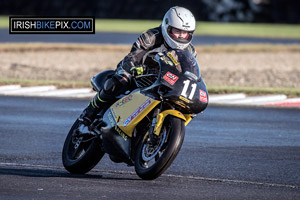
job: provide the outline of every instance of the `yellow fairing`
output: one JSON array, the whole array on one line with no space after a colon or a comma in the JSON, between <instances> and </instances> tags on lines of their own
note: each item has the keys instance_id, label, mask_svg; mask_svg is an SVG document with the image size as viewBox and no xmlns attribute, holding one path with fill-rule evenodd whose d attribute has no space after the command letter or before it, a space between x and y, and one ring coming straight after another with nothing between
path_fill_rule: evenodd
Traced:
<instances>
[{"instance_id":1,"label":"yellow fairing","mask_svg":"<svg viewBox=\"0 0 300 200\"><path fill-rule=\"evenodd\" d=\"M187 126L189 122L193 119L192 115L188 114L186 114L184 115L186 119L185 124L185 126Z\"/></svg>"},{"instance_id":2,"label":"yellow fairing","mask_svg":"<svg viewBox=\"0 0 300 200\"><path fill-rule=\"evenodd\" d=\"M159 135L165 118L168 115L172 115L181 119L185 121L185 126L191 121L192 117L192 115L184 115L180 112L176 110L165 110L157 115L156 120L155 126L153 132L155 135Z\"/></svg>"},{"instance_id":3,"label":"yellow fairing","mask_svg":"<svg viewBox=\"0 0 300 200\"><path fill-rule=\"evenodd\" d=\"M115 103L111 106L111 111L116 122L118 127L125 133L130 137L132 137L132 134L135 127L152 109L160 103L160 101L155 100L149 97L145 96L138 91L138 92L133 93L126 96L122 98Z\"/></svg>"}]
</instances>

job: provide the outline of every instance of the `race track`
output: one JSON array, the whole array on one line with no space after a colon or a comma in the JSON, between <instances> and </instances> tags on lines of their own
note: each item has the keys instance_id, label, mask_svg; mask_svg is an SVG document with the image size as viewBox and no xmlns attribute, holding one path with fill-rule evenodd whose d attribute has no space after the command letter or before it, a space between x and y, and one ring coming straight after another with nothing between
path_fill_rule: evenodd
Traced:
<instances>
[{"instance_id":1,"label":"race track","mask_svg":"<svg viewBox=\"0 0 300 200\"><path fill-rule=\"evenodd\" d=\"M233 107L211 106L202 114L197 116L186 129L186 137L179 155L169 169L158 179L151 181L141 180L135 173L133 168L111 162L107 155L88 175L71 175L62 167L61 156L62 146L66 135L73 122L87 104L89 100L23 97L0 96L0 199L135 199L257 199L300 199L300 176L299 172L300 160L300 113L298 109L267 108L257 107Z\"/></svg>"}]
</instances>

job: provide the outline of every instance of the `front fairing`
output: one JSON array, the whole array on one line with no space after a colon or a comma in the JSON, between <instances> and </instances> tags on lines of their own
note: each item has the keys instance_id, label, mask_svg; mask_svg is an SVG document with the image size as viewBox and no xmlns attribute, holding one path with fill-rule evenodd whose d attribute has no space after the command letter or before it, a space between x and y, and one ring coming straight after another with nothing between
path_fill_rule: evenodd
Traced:
<instances>
[{"instance_id":1,"label":"front fairing","mask_svg":"<svg viewBox=\"0 0 300 200\"><path fill-rule=\"evenodd\" d=\"M175 108L183 113L188 114L196 114L201 112L207 107L208 103L208 94L207 89L205 83L201 77L200 71L197 61L193 58L190 64L188 59L180 59L188 62L181 65L174 57L170 56L169 52L163 53L157 54L156 59L158 62L160 67L160 71L156 83L152 85L152 86L145 90L145 94L154 96L158 94L162 97L165 102L172 104ZM193 65L197 67L197 69L189 68L189 64ZM187 70L183 70L180 66L185 66Z\"/></svg>"},{"instance_id":2,"label":"front fairing","mask_svg":"<svg viewBox=\"0 0 300 200\"><path fill-rule=\"evenodd\" d=\"M183 113L196 114L202 112L207 107L208 103L208 94L207 89L205 83L201 77L199 81L197 81L177 71L174 67L162 64L160 76L161 82L165 87L169 88L165 94L163 95L163 99L168 102L174 103L177 109Z\"/></svg>"}]
</instances>

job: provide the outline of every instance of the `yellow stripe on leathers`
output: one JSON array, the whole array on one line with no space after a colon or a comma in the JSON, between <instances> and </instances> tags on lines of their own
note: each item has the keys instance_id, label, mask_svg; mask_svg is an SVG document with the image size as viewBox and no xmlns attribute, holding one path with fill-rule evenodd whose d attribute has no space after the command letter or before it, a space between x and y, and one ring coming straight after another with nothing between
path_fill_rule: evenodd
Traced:
<instances>
[{"instance_id":1,"label":"yellow stripe on leathers","mask_svg":"<svg viewBox=\"0 0 300 200\"><path fill-rule=\"evenodd\" d=\"M165 117L169 115L172 115L181 119L185 121L185 126L191 121L192 117L192 115L187 114L185 115L180 112L176 110L165 110L157 115L156 120L155 126L153 132L154 134L158 136L160 133Z\"/></svg>"},{"instance_id":2,"label":"yellow stripe on leathers","mask_svg":"<svg viewBox=\"0 0 300 200\"><path fill-rule=\"evenodd\" d=\"M149 97L145 96L138 91L138 92L133 93L126 96L122 98L115 103L111 106L111 111L116 122L119 128L126 134L130 137L132 137L132 134L135 127L152 109L160 103L160 101L155 100Z\"/></svg>"}]
</instances>

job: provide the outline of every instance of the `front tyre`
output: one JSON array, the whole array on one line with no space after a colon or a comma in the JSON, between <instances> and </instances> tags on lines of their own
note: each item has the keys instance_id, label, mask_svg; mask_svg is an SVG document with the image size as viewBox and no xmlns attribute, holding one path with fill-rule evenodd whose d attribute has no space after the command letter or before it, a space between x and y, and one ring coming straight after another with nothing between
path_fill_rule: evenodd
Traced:
<instances>
[{"instance_id":1,"label":"front tyre","mask_svg":"<svg viewBox=\"0 0 300 200\"><path fill-rule=\"evenodd\" d=\"M101 140L98 138L92 138L88 139L78 135L75 132L79 125L78 119L73 125L68 134L65 141L62 154L62 159L65 169L71 173L78 174L82 174L86 173L92 169L100 160L103 157L104 153L101 149Z\"/></svg>"},{"instance_id":2,"label":"front tyre","mask_svg":"<svg viewBox=\"0 0 300 200\"><path fill-rule=\"evenodd\" d=\"M184 121L178 118L172 116L168 116L165 120L161 130L160 136L155 144L148 139L149 135L139 144L136 155L135 164L135 170L138 176L143 179L148 180L152 180L160 176L171 164L176 157L182 145L184 138L185 132L185 128Z\"/></svg>"}]
</instances>

